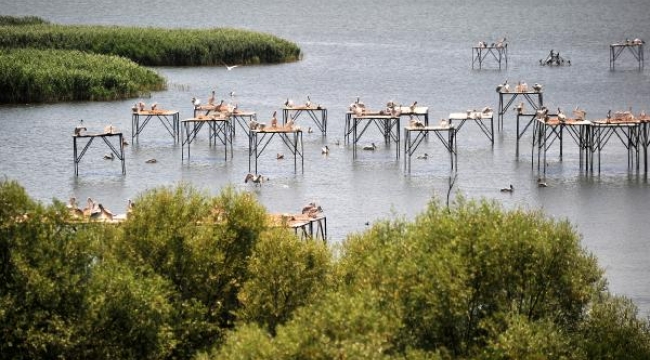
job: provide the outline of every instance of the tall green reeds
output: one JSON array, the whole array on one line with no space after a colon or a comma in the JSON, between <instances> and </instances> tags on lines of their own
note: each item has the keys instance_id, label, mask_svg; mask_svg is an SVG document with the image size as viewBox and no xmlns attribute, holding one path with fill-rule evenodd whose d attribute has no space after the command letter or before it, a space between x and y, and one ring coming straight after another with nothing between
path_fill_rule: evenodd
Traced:
<instances>
[{"instance_id":1,"label":"tall green reeds","mask_svg":"<svg viewBox=\"0 0 650 360\"><path fill-rule=\"evenodd\" d=\"M0 49L0 103L50 102L80 100L110 100L137 97L144 93L166 89L166 80L154 71L143 67L125 58L114 56L91 54L73 50L4 49Z\"/></svg>"},{"instance_id":2,"label":"tall green reeds","mask_svg":"<svg viewBox=\"0 0 650 360\"><path fill-rule=\"evenodd\" d=\"M19 26L0 26L0 47L20 48L63 49L71 49L102 54L124 56L144 66L184 66L238 64L280 63L299 60L301 50L296 44L269 34L245 30L225 28L203 29L172 29L105 26L77 26L42 24Z\"/></svg>"}]
</instances>

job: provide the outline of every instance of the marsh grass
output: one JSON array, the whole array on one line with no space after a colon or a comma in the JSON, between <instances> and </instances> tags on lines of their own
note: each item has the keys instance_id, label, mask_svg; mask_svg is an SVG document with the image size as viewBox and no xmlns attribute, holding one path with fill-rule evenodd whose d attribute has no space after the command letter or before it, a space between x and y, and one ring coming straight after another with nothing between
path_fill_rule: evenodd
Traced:
<instances>
[{"instance_id":1,"label":"marsh grass","mask_svg":"<svg viewBox=\"0 0 650 360\"><path fill-rule=\"evenodd\" d=\"M245 30L226 28L200 29L176 29L74 25L58 25L45 23L41 24L18 26L0 26L0 47L11 48L72 49L99 54L123 56L145 66L195 66L233 64L258 64L297 61L300 57L300 49L296 44L269 34Z\"/></svg>"},{"instance_id":2,"label":"marsh grass","mask_svg":"<svg viewBox=\"0 0 650 360\"><path fill-rule=\"evenodd\" d=\"M148 92L166 89L166 80L154 71L141 66L132 61L122 57L86 53L74 50L4 49L0 49L0 102L7 103L49 102L83 100L112 100L136 97Z\"/></svg>"}]
</instances>

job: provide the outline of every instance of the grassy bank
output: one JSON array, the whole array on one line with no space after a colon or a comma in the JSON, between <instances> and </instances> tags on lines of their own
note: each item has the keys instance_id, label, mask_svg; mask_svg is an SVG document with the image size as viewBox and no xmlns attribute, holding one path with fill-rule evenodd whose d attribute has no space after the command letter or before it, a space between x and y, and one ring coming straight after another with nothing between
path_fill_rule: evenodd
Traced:
<instances>
[{"instance_id":1,"label":"grassy bank","mask_svg":"<svg viewBox=\"0 0 650 360\"><path fill-rule=\"evenodd\" d=\"M165 89L166 85L165 79L153 71L122 57L92 54L71 50L4 49L0 49L0 103L48 102L82 100L110 100L136 97L144 93Z\"/></svg>"},{"instance_id":2,"label":"grassy bank","mask_svg":"<svg viewBox=\"0 0 650 360\"><path fill-rule=\"evenodd\" d=\"M144 66L193 66L206 65L279 63L299 60L301 50L296 44L272 35L251 31L225 28L205 29L177 29L95 26L80 26L57 25L45 23L31 25L26 20L22 26L0 26L0 47L11 48L71 49L100 54L124 56Z\"/></svg>"}]
</instances>

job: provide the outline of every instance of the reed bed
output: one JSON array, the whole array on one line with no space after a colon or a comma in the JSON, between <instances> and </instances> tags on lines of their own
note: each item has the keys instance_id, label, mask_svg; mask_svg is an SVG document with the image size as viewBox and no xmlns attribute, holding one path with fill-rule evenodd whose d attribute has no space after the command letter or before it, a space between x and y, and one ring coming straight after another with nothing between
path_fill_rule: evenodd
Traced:
<instances>
[{"instance_id":1,"label":"reed bed","mask_svg":"<svg viewBox=\"0 0 650 360\"><path fill-rule=\"evenodd\" d=\"M59 25L46 23L41 24L18 26L0 26L0 47L11 48L72 49L100 54L123 56L145 66L200 66L204 65L281 63L299 60L301 50L296 44L269 34L245 30L226 28L200 29L176 29L75 25Z\"/></svg>"},{"instance_id":2,"label":"reed bed","mask_svg":"<svg viewBox=\"0 0 650 360\"><path fill-rule=\"evenodd\" d=\"M166 89L166 80L154 71L141 66L130 60L122 57L87 53L75 50L0 49L0 103L48 102L82 100L111 100L137 97L147 92Z\"/></svg>"},{"instance_id":3,"label":"reed bed","mask_svg":"<svg viewBox=\"0 0 650 360\"><path fill-rule=\"evenodd\" d=\"M39 17L35 16L25 16L21 17L11 16L0 15L0 26L11 26L26 25L45 24L49 23L49 22Z\"/></svg>"}]
</instances>

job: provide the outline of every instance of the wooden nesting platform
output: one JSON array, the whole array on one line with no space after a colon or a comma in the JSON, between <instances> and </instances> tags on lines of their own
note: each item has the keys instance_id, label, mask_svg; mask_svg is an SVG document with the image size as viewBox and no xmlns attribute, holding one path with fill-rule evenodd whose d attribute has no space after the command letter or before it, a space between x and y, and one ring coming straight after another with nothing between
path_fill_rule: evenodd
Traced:
<instances>
[{"instance_id":1,"label":"wooden nesting platform","mask_svg":"<svg viewBox=\"0 0 650 360\"><path fill-rule=\"evenodd\" d=\"M227 104L206 104L204 105L194 106L194 113L192 117L197 118L202 115L203 116L221 116L225 114L231 113L234 109L233 107Z\"/></svg>"},{"instance_id":2,"label":"wooden nesting platform","mask_svg":"<svg viewBox=\"0 0 650 360\"><path fill-rule=\"evenodd\" d=\"M298 106L283 106L283 124L286 124L290 117L295 122L297 122L301 115L305 114L310 117L317 127L321 132L324 137L327 131L327 109L320 105L312 105L308 106L304 105Z\"/></svg>"},{"instance_id":3,"label":"wooden nesting platform","mask_svg":"<svg viewBox=\"0 0 650 360\"><path fill-rule=\"evenodd\" d=\"M300 213L296 214L277 213L275 214L269 214L271 225L278 227L288 227L293 229L296 235L304 239L316 239L320 238L325 243L327 239L327 221L326 216L322 213L320 213L315 216Z\"/></svg>"},{"instance_id":4,"label":"wooden nesting platform","mask_svg":"<svg viewBox=\"0 0 650 360\"><path fill-rule=\"evenodd\" d=\"M185 150L185 145L187 148L188 162L190 159L191 144L206 123L208 125L209 133L209 142L211 146L217 144L217 139L224 147L224 160L228 160L228 149L230 146L230 157L232 160L233 154L233 125L229 116L225 116L221 115L213 115L207 116L199 115L199 117L186 119L181 121L183 128L182 151L182 160L184 160Z\"/></svg>"},{"instance_id":5,"label":"wooden nesting platform","mask_svg":"<svg viewBox=\"0 0 650 360\"><path fill-rule=\"evenodd\" d=\"M411 170L411 158L412 156L423 141L427 138L429 133L433 132L450 155L450 163L452 171L457 168L457 147L456 140L457 128L450 124L445 125L429 126L413 126L409 125L404 128L405 135L404 148L405 155L404 160L404 170L410 172ZM412 138L412 133L415 133L415 138ZM446 133L446 137L442 134Z\"/></svg>"},{"instance_id":6,"label":"wooden nesting platform","mask_svg":"<svg viewBox=\"0 0 650 360\"><path fill-rule=\"evenodd\" d=\"M449 114L449 124L452 125L456 121L460 123L455 128L457 132L460 131L464 124L469 121L478 125L480 129L490 141L493 146L494 144L494 140L493 111L487 111L469 110L465 112L455 112Z\"/></svg>"},{"instance_id":7,"label":"wooden nesting platform","mask_svg":"<svg viewBox=\"0 0 650 360\"><path fill-rule=\"evenodd\" d=\"M179 112L174 110L134 110L132 113L132 142L139 137L139 135L144 129L151 119L157 118L174 140L174 141L178 141L180 137Z\"/></svg>"},{"instance_id":8,"label":"wooden nesting platform","mask_svg":"<svg viewBox=\"0 0 650 360\"><path fill-rule=\"evenodd\" d=\"M543 106L543 91L527 90L525 91L514 91L508 92L502 91L498 91L499 96L498 113L498 129L503 131L503 117L506 112L515 102L518 98L522 98L530 105L533 110L537 110Z\"/></svg>"},{"instance_id":9,"label":"wooden nesting platform","mask_svg":"<svg viewBox=\"0 0 650 360\"><path fill-rule=\"evenodd\" d=\"M377 128L383 137L386 144L389 145L392 141L396 141L396 159L399 159L400 153L400 116L395 116L389 115L384 112L378 112L364 111L363 115L359 115L351 114L350 118L351 126L353 152L353 159L357 157L357 145L360 139L372 124L376 125Z\"/></svg>"},{"instance_id":10,"label":"wooden nesting platform","mask_svg":"<svg viewBox=\"0 0 650 360\"><path fill-rule=\"evenodd\" d=\"M301 169L304 173L304 153L302 137L303 131L298 127L288 128L283 126L274 127L266 126L261 129L251 129L249 133L249 171L251 171L251 160L254 159L254 170L256 175L258 172L258 160L272 139L276 137L280 138L294 157L294 172L297 172L297 162L298 156L301 160Z\"/></svg>"},{"instance_id":11,"label":"wooden nesting platform","mask_svg":"<svg viewBox=\"0 0 650 360\"><path fill-rule=\"evenodd\" d=\"M568 133L580 149L581 169L584 164L584 169L593 171L595 162L598 161L598 173L601 169L602 151L612 140L626 148L628 168L639 170L641 150L643 148L644 162L644 172L647 172L647 149L650 144L650 116L643 114L636 116L627 111L625 112L616 112L613 116L603 119L594 120L574 119L569 118L564 121L559 121L556 115L549 115L546 120L537 118L533 118L533 148L530 155L534 159L535 149L537 149L538 172L542 163L546 172L546 150L547 152L556 140L560 146L560 160L562 160L563 152L563 140Z\"/></svg>"},{"instance_id":12,"label":"wooden nesting platform","mask_svg":"<svg viewBox=\"0 0 650 360\"><path fill-rule=\"evenodd\" d=\"M644 42L638 39L633 40L635 41L625 41L621 43L615 43L610 45L610 54L609 58L610 64L610 69L615 70L616 60L625 52L626 48L628 51L634 58L637 61L639 70L643 69L644 65Z\"/></svg>"},{"instance_id":13,"label":"wooden nesting platform","mask_svg":"<svg viewBox=\"0 0 650 360\"><path fill-rule=\"evenodd\" d=\"M123 134L121 133L111 133L88 134L84 133L73 136L73 150L75 174L77 177L79 174L79 164L88 149L96 138L101 138L111 151L114 156L121 161L122 174L126 174ZM86 141L79 153L78 148L79 142L85 141ZM113 139L117 140L117 144L113 144Z\"/></svg>"},{"instance_id":14,"label":"wooden nesting platform","mask_svg":"<svg viewBox=\"0 0 650 360\"><path fill-rule=\"evenodd\" d=\"M230 116L234 122L232 127L233 135L236 135L236 125L237 123L247 136L249 136L250 124L251 121L257 121L257 117L256 112L237 109L234 109Z\"/></svg>"},{"instance_id":15,"label":"wooden nesting platform","mask_svg":"<svg viewBox=\"0 0 650 360\"><path fill-rule=\"evenodd\" d=\"M537 150L537 157L538 173L543 163L543 173L546 174L547 156L547 152L556 141L559 143L559 157L561 162L563 157L564 145L564 139L567 133L578 147L579 151L579 161L582 169L588 170L589 166L593 164L593 141L591 129L591 122L586 120L580 119L568 118L564 121L560 121L556 114L548 114L548 118L544 119L533 117L533 139L531 151L531 162L533 167L535 160L535 150Z\"/></svg>"},{"instance_id":16,"label":"wooden nesting platform","mask_svg":"<svg viewBox=\"0 0 650 360\"><path fill-rule=\"evenodd\" d=\"M628 168L635 168L639 171L639 163L641 122L633 117L626 117L624 118L612 118L595 120L591 121L591 126L593 142L593 151L597 152L598 166L598 171L600 174L601 166L600 167L602 149L608 144L610 139L617 138L623 146L627 149Z\"/></svg>"},{"instance_id":17,"label":"wooden nesting platform","mask_svg":"<svg viewBox=\"0 0 650 360\"><path fill-rule=\"evenodd\" d=\"M507 69L508 61L508 47L506 42L502 44L482 45L472 47L472 68L473 70L477 64L479 69L483 68L483 63L488 59L494 60L498 64L498 68L502 69L502 62Z\"/></svg>"}]
</instances>

